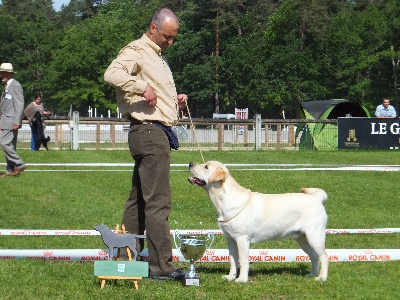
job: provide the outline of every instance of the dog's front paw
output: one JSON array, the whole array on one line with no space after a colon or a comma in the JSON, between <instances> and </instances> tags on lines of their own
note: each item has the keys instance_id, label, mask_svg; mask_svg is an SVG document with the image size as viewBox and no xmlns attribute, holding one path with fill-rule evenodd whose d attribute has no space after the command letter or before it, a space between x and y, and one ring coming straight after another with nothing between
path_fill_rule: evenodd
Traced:
<instances>
[{"instance_id":1,"label":"dog's front paw","mask_svg":"<svg viewBox=\"0 0 400 300\"><path fill-rule=\"evenodd\" d=\"M327 278L319 276L314 278L316 279L314 280L321 281L326 281L327 279Z\"/></svg>"},{"instance_id":2,"label":"dog's front paw","mask_svg":"<svg viewBox=\"0 0 400 300\"><path fill-rule=\"evenodd\" d=\"M230 275L224 275L222 278L229 281L232 281L236 279L236 275L232 275L228 274Z\"/></svg>"},{"instance_id":3,"label":"dog's front paw","mask_svg":"<svg viewBox=\"0 0 400 300\"><path fill-rule=\"evenodd\" d=\"M243 277L239 276L235 281L235 282L240 283L245 283L249 280L248 279L247 277Z\"/></svg>"}]
</instances>

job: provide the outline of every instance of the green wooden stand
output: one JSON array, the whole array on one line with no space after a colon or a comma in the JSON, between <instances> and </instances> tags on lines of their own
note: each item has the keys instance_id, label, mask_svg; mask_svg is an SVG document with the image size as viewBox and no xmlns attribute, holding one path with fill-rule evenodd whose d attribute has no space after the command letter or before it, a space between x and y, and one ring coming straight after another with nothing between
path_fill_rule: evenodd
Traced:
<instances>
[{"instance_id":1,"label":"green wooden stand","mask_svg":"<svg viewBox=\"0 0 400 300\"><path fill-rule=\"evenodd\" d=\"M149 277L149 266L148 262L136 261L137 256L133 262L130 249L126 246L127 253L130 261L120 261L120 249L119 247L116 260L100 261L95 261L94 266L94 275L98 277L101 281L101 289L103 289L107 280L133 280L135 290L138 290L138 280L140 280L144 277ZM119 225L117 224L115 232L119 234L123 234L127 232L126 231L124 225L122 225L122 230L119 230ZM112 259L112 252L110 255Z\"/></svg>"},{"instance_id":2,"label":"green wooden stand","mask_svg":"<svg viewBox=\"0 0 400 300\"><path fill-rule=\"evenodd\" d=\"M138 280L149 276L149 269L148 262L136 261L95 261L94 266L94 275L98 277L101 281L101 288L104 288L106 280L120 280L118 279L127 280L133 280L135 289L138 290Z\"/></svg>"}]
</instances>

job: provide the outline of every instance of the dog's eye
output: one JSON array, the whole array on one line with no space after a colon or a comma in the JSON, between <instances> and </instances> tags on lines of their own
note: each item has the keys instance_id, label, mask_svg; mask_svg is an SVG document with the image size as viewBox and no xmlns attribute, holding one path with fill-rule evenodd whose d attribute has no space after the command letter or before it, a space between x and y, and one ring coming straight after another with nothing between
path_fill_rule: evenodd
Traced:
<instances>
[{"instance_id":1,"label":"dog's eye","mask_svg":"<svg viewBox=\"0 0 400 300\"><path fill-rule=\"evenodd\" d=\"M205 165L205 169L208 169L208 165Z\"/></svg>"}]
</instances>

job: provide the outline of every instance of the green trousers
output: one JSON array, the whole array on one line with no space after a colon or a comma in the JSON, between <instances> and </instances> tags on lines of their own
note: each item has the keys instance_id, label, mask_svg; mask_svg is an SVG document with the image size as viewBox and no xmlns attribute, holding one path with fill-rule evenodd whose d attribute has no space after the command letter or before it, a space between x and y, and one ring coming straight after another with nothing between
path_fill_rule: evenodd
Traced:
<instances>
[{"instance_id":1,"label":"green trousers","mask_svg":"<svg viewBox=\"0 0 400 300\"><path fill-rule=\"evenodd\" d=\"M135 163L132 179L132 186L129 197L126 203L123 215L122 222L128 232L136 234L142 234L146 230L149 259L150 275L166 275L176 270L176 266L172 265L172 248L169 223L168 220L171 208L170 171L170 148L168 138L162 129L153 124L139 124L131 126L128 138L129 148ZM143 249L143 239L141 242L139 251Z\"/></svg>"}]
</instances>

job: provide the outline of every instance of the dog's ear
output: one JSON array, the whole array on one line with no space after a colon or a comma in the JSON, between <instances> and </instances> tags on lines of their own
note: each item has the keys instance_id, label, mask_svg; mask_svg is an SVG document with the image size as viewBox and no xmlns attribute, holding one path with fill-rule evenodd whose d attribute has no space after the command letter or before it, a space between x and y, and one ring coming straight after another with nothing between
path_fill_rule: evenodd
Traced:
<instances>
[{"instance_id":1,"label":"dog's ear","mask_svg":"<svg viewBox=\"0 0 400 300\"><path fill-rule=\"evenodd\" d=\"M211 175L209 178L208 182L212 182L211 183L220 181L224 181L226 178L226 172L221 168L217 168Z\"/></svg>"}]
</instances>

